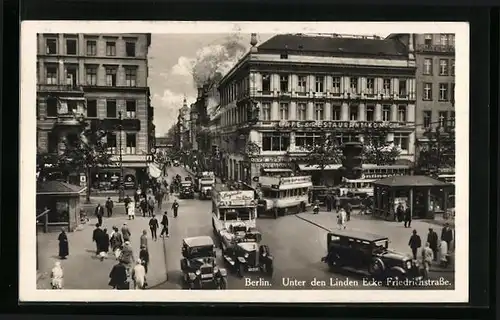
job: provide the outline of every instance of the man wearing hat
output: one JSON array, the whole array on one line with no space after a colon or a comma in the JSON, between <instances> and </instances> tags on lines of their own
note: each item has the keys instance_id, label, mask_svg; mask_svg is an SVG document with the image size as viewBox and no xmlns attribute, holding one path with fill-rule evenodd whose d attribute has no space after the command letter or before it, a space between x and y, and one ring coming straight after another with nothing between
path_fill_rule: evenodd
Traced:
<instances>
[{"instance_id":1,"label":"man wearing hat","mask_svg":"<svg viewBox=\"0 0 500 320\"><path fill-rule=\"evenodd\" d=\"M448 251L449 251L451 247L451 243L453 239L453 232L448 223L446 223L443 228L441 234L441 240L446 242Z\"/></svg>"},{"instance_id":2,"label":"man wearing hat","mask_svg":"<svg viewBox=\"0 0 500 320\"><path fill-rule=\"evenodd\" d=\"M437 260L438 246L438 237L437 233L432 229L434 228L429 228L429 232L427 238L427 243L429 243L429 246L430 248L433 252L433 260L435 261Z\"/></svg>"}]
</instances>

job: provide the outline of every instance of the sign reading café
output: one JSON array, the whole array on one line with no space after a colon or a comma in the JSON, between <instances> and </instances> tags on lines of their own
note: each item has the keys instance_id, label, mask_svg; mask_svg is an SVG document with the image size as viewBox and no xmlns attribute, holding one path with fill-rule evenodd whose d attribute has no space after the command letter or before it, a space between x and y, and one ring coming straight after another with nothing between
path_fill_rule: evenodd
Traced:
<instances>
[{"instance_id":1,"label":"sign reading caf\u00e9","mask_svg":"<svg viewBox=\"0 0 500 320\"><path fill-rule=\"evenodd\" d=\"M399 127L404 126L404 123L395 122L379 121L329 121L325 120L321 121L299 121L290 120L284 121L277 122L276 126L280 128L325 128L354 129L358 128L360 129L371 128L375 129L380 128L395 128Z\"/></svg>"}]
</instances>

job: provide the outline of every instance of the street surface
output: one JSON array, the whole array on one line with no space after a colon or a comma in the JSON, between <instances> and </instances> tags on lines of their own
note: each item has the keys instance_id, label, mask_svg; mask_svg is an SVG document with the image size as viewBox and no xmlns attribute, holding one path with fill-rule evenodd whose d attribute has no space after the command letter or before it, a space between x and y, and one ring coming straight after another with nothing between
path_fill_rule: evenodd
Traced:
<instances>
[{"instance_id":1,"label":"street surface","mask_svg":"<svg viewBox=\"0 0 500 320\"><path fill-rule=\"evenodd\" d=\"M326 255L326 229L336 229L335 212L321 212L317 215L308 212L297 215L291 215L277 219L263 218L258 220L257 225L262 234L262 243L268 245L274 258L274 273L272 279L257 273L247 274L241 279L229 270L228 289L375 289L363 284L361 275L349 273L335 274L329 272L327 265L319 260ZM148 240L151 261L147 278L151 289L181 289L181 274L180 267L182 238L205 235L214 237L211 222L211 200L200 201L196 194L195 199L179 199L179 214L177 218L172 217L171 202L163 205L163 210L157 209L157 219L161 220L162 211L168 210L170 237L156 241ZM116 261L112 255L102 262L94 257L95 246L91 241L93 226L97 221L93 216L91 222L81 230L68 234L70 256L61 262L64 269L65 289L110 289L108 275ZM347 227L388 236L391 240L390 247L405 253L410 252L407 244L412 229L416 228L424 242L430 224L422 221L414 221L411 229L405 229L401 223L374 220L370 217L354 214ZM39 234L39 244L41 256L40 267L43 275L38 282L38 288L46 288L50 283L50 270L57 259L57 234ZM110 230L112 225L121 226L124 222L128 223L132 233L132 245L138 252L138 241L143 228L149 231L148 224L149 219L137 215L135 220L128 220L124 213L123 204L117 204L113 218L104 218L104 226ZM454 273L449 271L431 272L431 278L436 279L442 276L451 282L454 278ZM184 177L188 174L182 167L172 167L168 169L168 180L178 174ZM217 252L217 262L219 266L225 266L222 260L220 248ZM267 286L258 285L258 279L268 280ZM326 286L315 285L314 280L326 282ZM453 285L439 288L452 289ZM334 286L330 286L330 281L336 282ZM439 234L440 228L434 227Z\"/></svg>"}]
</instances>

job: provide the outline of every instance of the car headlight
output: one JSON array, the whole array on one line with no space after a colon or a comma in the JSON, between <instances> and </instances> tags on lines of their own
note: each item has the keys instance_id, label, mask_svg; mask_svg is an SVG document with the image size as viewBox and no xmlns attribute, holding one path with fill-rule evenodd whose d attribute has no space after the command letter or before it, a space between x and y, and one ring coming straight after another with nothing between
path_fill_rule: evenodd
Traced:
<instances>
[{"instance_id":1,"label":"car headlight","mask_svg":"<svg viewBox=\"0 0 500 320\"><path fill-rule=\"evenodd\" d=\"M264 252L262 255L264 257L268 256L266 255L268 254Z\"/></svg>"},{"instance_id":2,"label":"car headlight","mask_svg":"<svg viewBox=\"0 0 500 320\"><path fill-rule=\"evenodd\" d=\"M218 273L219 271L218 267L214 267L214 270L213 268L214 273Z\"/></svg>"},{"instance_id":3,"label":"car headlight","mask_svg":"<svg viewBox=\"0 0 500 320\"><path fill-rule=\"evenodd\" d=\"M407 269L411 269L412 267L412 262L411 261L407 261L406 265L407 267Z\"/></svg>"},{"instance_id":4,"label":"car headlight","mask_svg":"<svg viewBox=\"0 0 500 320\"><path fill-rule=\"evenodd\" d=\"M245 259L249 257L249 254L247 253L245 253L244 257Z\"/></svg>"},{"instance_id":5,"label":"car headlight","mask_svg":"<svg viewBox=\"0 0 500 320\"><path fill-rule=\"evenodd\" d=\"M202 273L201 272L200 270L196 270L195 274L198 276Z\"/></svg>"}]
</instances>

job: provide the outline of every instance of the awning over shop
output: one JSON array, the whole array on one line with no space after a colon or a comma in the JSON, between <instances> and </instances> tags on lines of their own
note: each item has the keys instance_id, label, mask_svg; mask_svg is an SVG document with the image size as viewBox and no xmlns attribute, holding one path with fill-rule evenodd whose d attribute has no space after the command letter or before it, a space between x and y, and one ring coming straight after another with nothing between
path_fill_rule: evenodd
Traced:
<instances>
[{"instance_id":1,"label":"awning over shop","mask_svg":"<svg viewBox=\"0 0 500 320\"><path fill-rule=\"evenodd\" d=\"M149 164L148 165L148 172L151 177L156 178L156 179L160 177L162 173L162 171L156 164L152 163L151 163Z\"/></svg>"},{"instance_id":2,"label":"awning over shop","mask_svg":"<svg viewBox=\"0 0 500 320\"><path fill-rule=\"evenodd\" d=\"M275 173L276 172L293 172L293 170L288 168L262 168L263 172Z\"/></svg>"},{"instance_id":3,"label":"awning over shop","mask_svg":"<svg viewBox=\"0 0 500 320\"><path fill-rule=\"evenodd\" d=\"M317 165L299 164L299 169L302 171L314 171L321 170L321 167ZM333 164L329 165L324 166L324 170L336 170L340 168L341 166L341 164Z\"/></svg>"}]
</instances>

